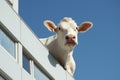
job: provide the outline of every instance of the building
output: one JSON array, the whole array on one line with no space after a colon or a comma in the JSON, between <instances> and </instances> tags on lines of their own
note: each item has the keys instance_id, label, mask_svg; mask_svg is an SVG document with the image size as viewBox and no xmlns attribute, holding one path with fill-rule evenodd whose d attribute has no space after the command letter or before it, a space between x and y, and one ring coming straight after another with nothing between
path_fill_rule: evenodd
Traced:
<instances>
[{"instance_id":1,"label":"building","mask_svg":"<svg viewBox=\"0 0 120 80\"><path fill-rule=\"evenodd\" d=\"M32 31L33 30L29 29L27 25L18 14L18 0L1 0L0 5L0 80L74 80L74 79L68 72L64 70L54 58L50 55L48 51L41 43L37 37Z\"/></svg>"}]
</instances>

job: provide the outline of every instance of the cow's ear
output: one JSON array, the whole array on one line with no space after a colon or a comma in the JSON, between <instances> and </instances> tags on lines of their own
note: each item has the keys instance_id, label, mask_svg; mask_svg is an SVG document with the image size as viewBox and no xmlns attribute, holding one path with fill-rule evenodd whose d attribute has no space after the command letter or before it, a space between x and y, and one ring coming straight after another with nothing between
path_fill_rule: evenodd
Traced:
<instances>
[{"instance_id":1,"label":"cow's ear","mask_svg":"<svg viewBox=\"0 0 120 80\"><path fill-rule=\"evenodd\" d=\"M93 25L92 22L90 22L86 21L88 22L83 22L78 28L78 32L85 32L89 30Z\"/></svg>"},{"instance_id":2,"label":"cow's ear","mask_svg":"<svg viewBox=\"0 0 120 80\"><path fill-rule=\"evenodd\" d=\"M55 23L49 20L46 20L45 19L44 24L48 29L49 30L53 32L55 32L57 27L55 26L57 25L53 24Z\"/></svg>"}]
</instances>

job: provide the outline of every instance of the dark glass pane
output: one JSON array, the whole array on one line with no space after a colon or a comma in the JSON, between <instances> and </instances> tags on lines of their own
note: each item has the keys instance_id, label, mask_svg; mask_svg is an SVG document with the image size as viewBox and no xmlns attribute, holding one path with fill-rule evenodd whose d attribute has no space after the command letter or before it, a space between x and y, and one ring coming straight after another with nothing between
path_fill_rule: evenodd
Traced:
<instances>
[{"instance_id":1,"label":"dark glass pane","mask_svg":"<svg viewBox=\"0 0 120 80\"><path fill-rule=\"evenodd\" d=\"M29 74L30 72L30 61L27 56L23 55L23 67Z\"/></svg>"}]
</instances>

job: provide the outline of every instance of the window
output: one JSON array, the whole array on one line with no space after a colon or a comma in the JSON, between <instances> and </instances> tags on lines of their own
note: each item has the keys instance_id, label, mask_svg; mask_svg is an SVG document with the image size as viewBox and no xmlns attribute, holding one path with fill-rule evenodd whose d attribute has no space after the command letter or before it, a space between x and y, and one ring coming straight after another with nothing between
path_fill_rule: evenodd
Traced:
<instances>
[{"instance_id":1,"label":"window","mask_svg":"<svg viewBox=\"0 0 120 80\"><path fill-rule=\"evenodd\" d=\"M30 60L24 53L23 55L23 67L29 74L30 72Z\"/></svg>"},{"instance_id":2,"label":"window","mask_svg":"<svg viewBox=\"0 0 120 80\"><path fill-rule=\"evenodd\" d=\"M0 80L5 80L1 75L0 76Z\"/></svg>"},{"instance_id":3,"label":"window","mask_svg":"<svg viewBox=\"0 0 120 80\"><path fill-rule=\"evenodd\" d=\"M35 80L51 80L38 68L35 64L34 66L34 76Z\"/></svg>"},{"instance_id":4,"label":"window","mask_svg":"<svg viewBox=\"0 0 120 80\"><path fill-rule=\"evenodd\" d=\"M16 57L16 52L15 47L16 49L15 44L15 42L9 37L0 29L0 45L4 47L13 57Z\"/></svg>"},{"instance_id":5,"label":"window","mask_svg":"<svg viewBox=\"0 0 120 80\"><path fill-rule=\"evenodd\" d=\"M0 69L0 80L14 80L10 78L5 72Z\"/></svg>"},{"instance_id":6,"label":"window","mask_svg":"<svg viewBox=\"0 0 120 80\"><path fill-rule=\"evenodd\" d=\"M46 73L46 70L45 72L43 68L40 68L40 66L38 66L39 62L37 65L37 61L34 61L34 59L32 55L30 55L30 54L23 46L23 50L22 63L23 67L26 71L27 72L31 75L34 76L34 80L51 80L49 79L53 80L51 76L50 75Z\"/></svg>"}]
</instances>

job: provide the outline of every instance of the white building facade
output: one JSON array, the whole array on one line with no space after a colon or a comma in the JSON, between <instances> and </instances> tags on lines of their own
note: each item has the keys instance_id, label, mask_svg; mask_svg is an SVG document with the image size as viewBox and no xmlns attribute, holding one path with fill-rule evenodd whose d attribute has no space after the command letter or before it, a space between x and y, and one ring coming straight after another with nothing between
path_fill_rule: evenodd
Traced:
<instances>
[{"instance_id":1,"label":"white building facade","mask_svg":"<svg viewBox=\"0 0 120 80\"><path fill-rule=\"evenodd\" d=\"M0 5L0 80L74 80L74 78L60 66L58 62L50 55L48 50L43 46L37 37L28 27L26 23L22 20L18 14L18 0L1 0Z\"/></svg>"}]
</instances>

